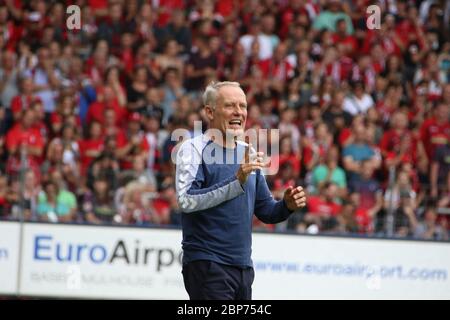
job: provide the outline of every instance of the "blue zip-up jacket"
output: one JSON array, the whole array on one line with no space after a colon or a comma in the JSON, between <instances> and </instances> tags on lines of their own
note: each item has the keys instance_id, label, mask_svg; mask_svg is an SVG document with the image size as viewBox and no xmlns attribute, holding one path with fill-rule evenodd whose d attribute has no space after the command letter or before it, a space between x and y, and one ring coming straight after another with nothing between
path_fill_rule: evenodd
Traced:
<instances>
[{"instance_id":1,"label":"blue zip-up jacket","mask_svg":"<svg viewBox=\"0 0 450 320\"><path fill-rule=\"evenodd\" d=\"M178 203L182 211L183 247L183 264L197 260L210 260L224 264L243 267L252 266L251 253L252 235L251 237L253 213L263 222L273 224L287 219L290 213L284 201L275 201L260 170L251 173L242 187L236 175L245 152L246 143L238 141L235 149L225 148L213 142L206 135L200 135L182 143L177 153L176 166L176 186Z\"/></svg>"}]
</instances>

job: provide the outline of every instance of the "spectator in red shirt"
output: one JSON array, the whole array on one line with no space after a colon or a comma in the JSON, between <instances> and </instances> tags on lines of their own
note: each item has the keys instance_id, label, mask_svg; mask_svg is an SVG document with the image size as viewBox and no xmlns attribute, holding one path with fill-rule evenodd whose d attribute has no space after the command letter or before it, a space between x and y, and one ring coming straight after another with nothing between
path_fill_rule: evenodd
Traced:
<instances>
[{"instance_id":1,"label":"spectator in red shirt","mask_svg":"<svg viewBox=\"0 0 450 320\"><path fill-rule=\"evenodd\" d=\"M7 134L6 139L6 145L9 153L17 155L23 147L27 156L35 161L40 161L43 154L45 141L40 131L34 127L36 114L33 109L28 109L23 111L21 119Z\"/></svg>"},{"instance_id":2,"label":"spectator in red shirt","mask_svg":"<svg viewBox=\"0 0 450 320\"><path fill-rule=\"evenodd\" d=\"M375 231L374 224L377 214L381 210L382 203L377 204L377 205L370 208L365 207L361 205L361 194L357 192L352 192L349 196L350 201L354 208L354 215L358 229L358 232L362 234L371 234Z\"/></svg>"},{"instance_id":3,"label":"spectator in red shirt","mask_svg":"<svg viewBox=\"0 0 450 320\"><path fill-rule=\"evenodd\" d=\"M81 177L84 177L91 162L101 154L104 148L104 140L102 136L102 127L100 123L94 120L89 124L88 130L88 134L87 138L80 140L78 144L79 144L81 165Z\"/></svg>"},{"instance_id":4,"label":"spectator in red shirt","mask_svg":"<svg viewBox=\"0 0 450 320\"><path fill-rule=\"evenodd\" d=\"M391 119L391 129L384 132L380 145L381 152L388 166L397 166L403 162L407 162L416 163L416 147L418 142L412 133L408 128L408 119L406 114L401 111L397 111Z\"/></svg>"},{"instance_id":5,"label":"spectator in red shirt","mask_svg":"<svg viewBox=\"0 0 450 320\"><path fill-rule=\"evenodd\" d=\"M381 26L381 30L369 30L366 35L363 45L362 50L363 53L369 53L372 47L376 43L381 43L381 44L386 55L401 55L401 53L404 48L404 43L395 29L395 17L391 14L387 14Z\"/></svg>"},{"instance_id":6,"label":"spectator in red shirt","mask_svg":"<svg viewBox=\"0 0 450 320\"><path fill-rule=\"evenodd\" d=\"M20 117L23 110L30 108L32 102L39 99L38 97L33 94L34 90L33 80L28 77L24 77L19 80L20 82L20 93L13 98L11 102L11 109L13 116L14 121L17 121Z\"/></svg>"},{"instance_id":7,"label":"spectator in red shirt","mask_svg":"<svg viewBox=\"0 0 450 320\"><path fill-rule=\"evenodd\" d=\"M117 155L118 159L122 161L121 166L122 169L130 169L132 166L132 160L136 155L140 155L144 158L148 158L149 146L144 133L141 129L141 115L135 112L130 114L128 118L128 122L127 129L124 135L126 139L117 144Z\"/></svg>"},{"instance_id":8,"label":"spectator in red shirt","mask_svg":"<svg viewBox=\"0 0 450 320\"><path fill-rule=\"evenodd\" d=\"M315 224L317 225L320 231L331 231L336 230L338 226L337 217L340 213L342 207L335 201L337 194L338 189L336 185L331 182L326 182L322 187L318 196L310 196L307 205L307 213L304 218L304 222L308 225Z\"/></svg>"},{"instance_id":9,"label":"spectator in red shirt","mask_svg":"<svg viewBox=\"0 0 450 320\"><path fill-rule=\"evenodd\" d=\"M347 30L346 20L342 18L336 21L336 32L332 35L333 43L337 46L341 44L344 46L344 54L347 56L352 57L358 48L358 43L356 39L353 35L348 35Z\"/></svg>"},{"instance_id":10,"label":"spectator in red shirt","mask_svg":"<svg viewBox=\"0 0 450 320\"><path fill-rule=\"evenodd\" d=\"M117 100L116 95L111 87L105 86L102 91L98 96L98 100L90 105L88 110L87 119L89 125L92 121L96 121L103 125L104 121L104 113L105 109L112 109L116 113L116 117L117 125L122 125L125 121L127 112L125 108L120 106Z\"/></svg>"},{"instance_id":11,"label":"spectator in red shirt","mask_svg":"<svg viewBox=\"0 0 450 320\"><path fill-rule=\"evenodd\" d=\"M121 83L121 76L119 67L114 65L108 68L105 73L105 86L112 88L116 96L116 100L118 105L121 107L125 107L127 104L127 100L126 91L122 84Z\"/></svg>"},{"instance_id":12,"label":"spectator in red shirt","mask_svg":"<svg viewBox=\"0 0 450 320\"><path fill-rule=\"evenodd\" d=\"M449 111L450 106L442 102L437 105L434 111L434 115L423 123L420 129L420 145L423 150L425 150L426 156L429 162L430 163L433 158L435 150L439 146L447 144L450 139L450 124L449 120L450 110Z\"/></svg>"},{"instance_id":13,"label":"spectator in red shirt","mask_svg":"<svg viewBox=\"0 0 450 320\"><path fill-rule=\"evenodd\" d=\"M270 61L268 67L267 72L265 76L269 81L269 87L280 94L284 92L284 85L288 79L292 78L294 74L293 66L291 64L287 59L286 55L287 53L287 48L285 43L280 43L275 49L272 59L268 60Z\"/></svg>"},{"instance_id":14,"label":"spectator in red shirt","mask_svg":"<svg viewBox=\"0 0 450 320\"><path fill-rule=\"evenodd\" d=\"M296 179L299 178L295 175L293 163L288 161L279 164L279 172L276 177L273 183L273 191L274 197L278 200L282 199L285 190L290 186L296 184ZM271 161L277 161L276 159Z\"/></svg>"}]
</instances>

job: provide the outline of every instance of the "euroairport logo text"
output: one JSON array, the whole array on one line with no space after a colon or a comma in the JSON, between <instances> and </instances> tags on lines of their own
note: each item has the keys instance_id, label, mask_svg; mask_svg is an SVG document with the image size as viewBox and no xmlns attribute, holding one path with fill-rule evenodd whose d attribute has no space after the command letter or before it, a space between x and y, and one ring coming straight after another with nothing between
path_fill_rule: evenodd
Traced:
<instances>
[{"instance_id":1,"label":"euroairport logo text","mask_svg":"<svg viewBox=\"0 0 450 320\"><path fill-rule=\"evenodd\" d=\"M94 265L105 265L103 264L126 266L152 266L156 272L160 272L174 265L181 266L182 257L182 253L169 248L162 248L154 246L142 246L139 240L135 240L132 244L128 241L117 239L113 245L109 246L101 243L71 242L58 241L54 236L47 234L34 235L33 242L33 260L41 262L52 262L63 263L73 265L89 264Z\"/></svg>"}]
</instances>

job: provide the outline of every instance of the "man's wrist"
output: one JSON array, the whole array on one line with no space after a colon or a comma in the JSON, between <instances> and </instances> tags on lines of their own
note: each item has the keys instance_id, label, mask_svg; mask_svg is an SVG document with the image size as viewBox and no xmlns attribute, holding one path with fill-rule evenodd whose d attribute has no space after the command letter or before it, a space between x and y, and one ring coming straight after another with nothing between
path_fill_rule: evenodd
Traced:
<instances>
[{"instance_id":1,"label":"man's wrist","mask_svg":"<svg viewBox=\"0 0 450 320\"><path fill-rule=\"evenodd\" d=\"M287 203L285 199L283 198L282 200L284 205L289 212L292 213L295 211L295 210L296 209L292 210L289 208Z\"/></svg>"}]
</instances>

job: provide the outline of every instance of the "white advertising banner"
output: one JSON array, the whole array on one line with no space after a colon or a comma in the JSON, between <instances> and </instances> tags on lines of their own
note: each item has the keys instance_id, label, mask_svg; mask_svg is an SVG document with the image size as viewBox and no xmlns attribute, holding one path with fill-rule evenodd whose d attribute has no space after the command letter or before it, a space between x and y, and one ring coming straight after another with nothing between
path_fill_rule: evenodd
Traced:
<instances>
[{"instance_id":1,"label":"white advertising banner","mask_svg":"<svg viewBox=\"0 0 450 320\"><path fill-rule=\"evenodd\" d=\"M20 224L15 222L1 222L0 225L0 294L16 294L17 292L18 267L20 232Z\"/></svg>"},{"instance_id":2,"label":"white advertising banner","mask_svg":"<svg viewBox=\"0 0 450 320\"><path fill-rule=\"evenodd\" d=\"M256 275L253 290L253 299L450 299L450 243L351 238L320 236L286 235L254 233L253 238L253 258ZM24 235L20 294L27 295L65 297L129 299L187 299L181 272L181 230L67 225L35 224L25 224Z\"/></svg>"},{"instance_id":3,"label":"white advertising banner","mask_svg":"<svg viewBox=\"0 0 450 320\"><path fill-rule=\"evenodd\" d=\"M256 277L253 289L255 299L450 299L450 243L390 240L343 238L337 237L254 234L253 255Z\"/></svg>"},{"instance_id":4,"label":"white advertising banner","mask_svg":"<svg viewBox=\"0 0 450 320\"><path fill-rule=\"evenodd\" d=\"M45 224L26 224L25 229L20 293L27 295L38 295L43 296L128 299L187 299L181 275L181 232L177 230L164 230L143 228L55 225Z\"/></svg>"}]
</instances>

